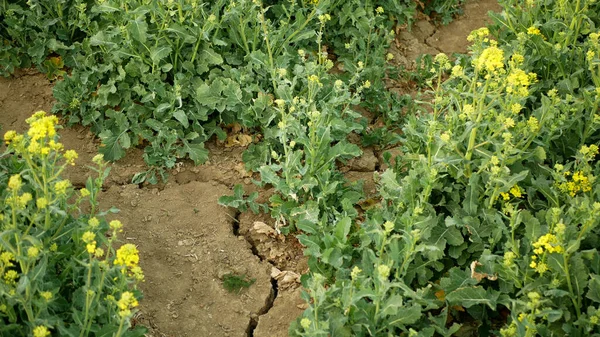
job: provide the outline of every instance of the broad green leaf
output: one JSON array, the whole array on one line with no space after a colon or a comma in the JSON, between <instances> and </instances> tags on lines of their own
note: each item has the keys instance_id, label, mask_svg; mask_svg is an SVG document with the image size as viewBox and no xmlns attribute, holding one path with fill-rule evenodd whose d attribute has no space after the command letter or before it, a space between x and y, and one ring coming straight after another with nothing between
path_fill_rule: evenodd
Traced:
<instances>
[{"instance_id":1,"label":"broad green leaf","mask_svg":"<svg viewBox=\"0 0 600 337\"><path fill-rule=\"evenodd\" d=\"M324 262L329 264L336 268L338 268L342 266L343 260L343 255L340 249L336 247L332 247L334 248L329 248L324 251L323 254L322 259Z\"/></svg>"},{"instance_id":2,"label":"broad green leaf","mask_svg":"<svg viewBox=\"0 0 600 337\"><path fill-rule=\"evenodd\" d=\"M479 190L480 188L479 183L480 179L479 175L474 173L469 179L469 183L465 191L465 198L463 202L463 208L465 212L469 215L473 216L477 215L477 211L479 203L479 197L480 193Z\"/></svg>"},{"instance_id":3,"label":"broad green leaf","mask_svg":"<svg viewBox=\"0 0 600 337\"><path fill-rule=\"evenodd\" d=\"M211 48L207 47L202 50L202 54L201 54L203 61L204 61L210 65L219 65L223 63L223 58L216 52Z\"/></svg>"},{"instance_id":4,"label":"broad green leaf","mask_svg":"<svg viewBox=\"0 0 600 337\"><path fill-rule=\"evenodd\" d=\"M335 235L338 240L344 244L347 240L347 236L350 230L351 226L351 218L349 217L344 217L344 218L337 222L335 229Z\"/></svg>"},{"instance_id":5,"label":"broad green leaf","mask_svg":"<svg viewBox=\"0 0 600 337\"><path fill-rule=\"evenodd\" d=\"M196 88L196 99L199 103L207 106L211 108L215 107L217 103L219 103L221 99L219 95L215 95L208 84L203 83Z\"/></svg>"},{"instance_id":6,"label":"broad green leaf","mask_svg":"<svg viewBox=\"0 0 600 337\"><path fill-rule=\"evenodd\" d=\"M482 304L486 305L491 309L496 311L496 306L499 293L492 293L492 291L488 292L484 288L480 286L474 287L467 287L459 288L451 292L446 294L446 299L450 304L455 305L460 305L466 308L468 308L474 305Z\"/></svg>"},{"instance_id":7,"label":"broad green leaf","mask_svg":"<svg viewBox=\"0 0 600 337\"><path fill-rule=\"evenodd\" d=\"M146 43L147 39L147 34L148 26L144 16L140 15L133 21L131 21L127 27L129 33L132 38L137 41L142 43Z\"/></svg>"},{"instance_id":8,"label":"broad green leaf","mask_svg":"<svg viewBox=\"0 0 600 337\"><path fill-rule=\"evenodd\" d=\"M154 64L158 64L161 60L169 56L173 49L169 46L164 45L164 46L153 47L150 52L150 57Z\"/></svg>"},{"instance_id":9,"label":"broad green leaf","mask_svg":"<svg viewBox=\"0 0 600 337\"><path fill-rule=\"evenodd\" d=\"M151 118L150 118L145 121L145 124L151 128L155 131L158 131L163 128L163 124L156 120Z\"/></svg>"},{"instance_id":10,"label":"broad green leaf","mask_svg":"<svg viewBox=\"0 0 600 337\"><path fill-rule=\"evenodd\" d=\"M99 135L102 141L102 145L99 150L104 156L106 160L113 161L117 160L121 158L125 155L125 151L123 147L120 143L120 137L127 131L124 131L120 134L114 134L109 130L103 130Z\"/></svg>"},{"instance_id":11,"label":"broad green leaf","mask_svg":"<svg viewBox=\"0 0 600 337\"><path fill-rule=\"evenodd\" d=\"M457 289L477 284L477 281L471 277L469 270L463 270L457 267L452 267L454 268L450 269L448 277L441 278L440 283L441 288L447 293L451 293Z\"/></svg>"},{"instance_id":12,"label":"broad green leaf","mask_svg":"<svg viewBox=\"0 0 600 337\"><path fill-rule=\"evenodd\" d=\"M204 148L204 144L202 143L193 144L183 139L183 152L188 155L191 160L197 165L204 163L208 158L209 151Z\"/></svg>"},{"instance_id":13,"label":"broad green leaf","mask_svg":"<svg viewBox=\"0 0 600 337\"><path fill-rule=\"evenodd\" d=\"M458 228L454 227L449 227L446 231L444 237L447 241L447 243L454 246L458 246L463 244L464 242L464 238L461 232Z\"/></svg>"},{"instance_id":14,"label":"broad green leaf","mask_svg":"<svg viewBox=\"0 0 600 337\"><path fill-rule=\"evenodd\" d=\"M266 184L271 184L275 186L279 183L280 179L277 175L276 173L271 166L261 166L258 171L260 172L262 182Z\"/></svg>"},{"instance_id":15,"label":"broad green leaf","mask_svg":"<svg viewBox=\"0 0 600 337\"><path fill-rule=\"evenodd\" d=\"M176 33L179 37L183 39L185 43L192 43L196 42L197 38L190 34L185 27L180 25L176 23L170 23L168 27L164 30Z\"/></svg>"},{"instance_id":16,"label":"broad green leaf","mask_svg":"<svg viewBox=\"0 0 600 337\"><path fill-rule=\"evenodd\" d=\"M387 298L381 306L380 317L395 316L397 315L398 309L403 307L404 305L404 297L398 294L394 294Z\"/></svg>"},{"instance_id":17,"label":"broad green leaf","mask_svg":"<svg viewBox=\"0 0 600 337\"><path fill-rule=\"evenodd\" d=\"M421 307L416 304L409 307L402 307L398 308L396 314L393 318L388 324L393 326L397 326L401 327L412 324L416 323L423 315L421 311Z\"/></svg>"},{"instance_id":18,"label":"broad green leaf","mask_svg":"<svg viewBox=\"0 0 600 337\"><path fill-rule=\"evenodd\" d=\"M100 31L89 38L90 45L93 46L100 46L104 45L111 46L115 45L105 34L103 30L100 30Z\"/></svg>"},{"instance_id":19,"label":"broad green leaf","mask_svg":"<svg viewBox=\"0 0 600 337\"><path fill-rule=\"evenodd\" d=\"M183 127L187 129L189 126L189 122L187 116L183 110L176 110L173 114L174 118L178 120L181 124ZM198 134L196 133L195 132L196 136L195 138L197 138ZM186 139L189 139L187 136Z\"/></svg>"}]
</instances>

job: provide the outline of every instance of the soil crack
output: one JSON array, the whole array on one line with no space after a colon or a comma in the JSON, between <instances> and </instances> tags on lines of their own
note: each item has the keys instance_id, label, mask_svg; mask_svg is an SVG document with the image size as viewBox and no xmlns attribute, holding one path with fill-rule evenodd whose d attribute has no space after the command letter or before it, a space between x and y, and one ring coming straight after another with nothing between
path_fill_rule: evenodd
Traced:
<instances>
[{"instance_id":1,"label":"soil crack","mask_svg":"<svg viewBox=\"0 0 600 337\"><path fill-rule=\"evenodd\" d=\"M270 309L274 306L274 302L278 295L278 285L277 280L273 277L271 277L271 284L272 286L271 291L265 302L264 306L255 314L251 314L249 323L246 332L247 337L254 337L254 332L258 324L260 317L268 313ZM267 261L260 255L256 246L253 240L246 236L243 238L249 243L252 254L258 257L262 261L269 264L272 268L273 266L271 263ZM236 237L240 235L239 233L240 225L240 219L241 213L240 211L236 211L232 224L232 232Z\"/></svg>"}]
</instances>

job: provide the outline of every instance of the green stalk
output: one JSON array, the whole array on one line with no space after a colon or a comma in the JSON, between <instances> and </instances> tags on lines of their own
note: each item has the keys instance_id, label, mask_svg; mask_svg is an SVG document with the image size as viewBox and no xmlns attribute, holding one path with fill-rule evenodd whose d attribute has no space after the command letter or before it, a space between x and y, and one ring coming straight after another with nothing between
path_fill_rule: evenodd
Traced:
<instances>
[{"instance_id":1,"label":"green stalk","mask_svg":"<svg viewBox=\"0 0 600 337\"><path fill-rule=\"evenodd\" d=\"M577 318L580 319L581 317L581 312L579 300L580 300L579 296L575 295L570 276L568 264L568 255L567 253L563 253L564 267L564 273L565 273L568 286L570 294L571 294L571 299L575 307Z\"/></svg>"},{"instance_id":2,"label":"green stalk","mask_svg":"<svg viewBox=\"0 0 600 337\"><path fill-rule=\"evenodd\" d=\"M87 253L90 255L90 260L88 264L88 271L86 283L86 297L85 312L84 323L84 327L87 327L88 323L89 318L90 320L89 314L89 310L91 305L90 300L89 292L91 289L91 276L92 262L92 258L91 254ZM79 336L82 337L86 331L86 329L82 329Z\"/></svg>"}]
</instances>

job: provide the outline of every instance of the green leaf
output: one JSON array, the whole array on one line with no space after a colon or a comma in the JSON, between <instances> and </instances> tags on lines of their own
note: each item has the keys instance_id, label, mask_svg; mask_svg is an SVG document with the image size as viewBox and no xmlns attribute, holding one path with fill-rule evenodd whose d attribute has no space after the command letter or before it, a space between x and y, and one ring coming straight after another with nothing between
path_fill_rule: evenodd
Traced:
<instances>
[{"instance_id":1,"label":"green leaf","mask_svg":"<svg viewBox=\"0 0 600 337\"><path fill-rule=\"evenodd\" d=\"M477 211L479 203L479 194L480 196L479 189L480 189L479 182L480 178L478 174L474 173L469 179L469 183L466 189L465 194L465 199L463 202L463 208L467 214L473 216L477 215Z\"/></svg>"},{"instance_id":2,"label":"green leaf","mask_svg":"<svg viewBox=\"0 0 600 337\"><path fill-rule=\"evenodd\" d=\"M345 243L347 240L347 236L350 230L351 224L351 218L349 217L345 217L339 221L336 225L335 230L335 236L340 242Z\"/></svg>"},{"instance_id":3,"label":"green leaf","mask_svg":"<svg viewBox=\"0 0 600 337\"><path fill-rule=\"evenodd\" d=\"M204 148L204 144L200 143L192 144L187 141L183 140L183 152L188 155L191 160L197 165L204 163L208 158L209 151Z\"/></svg>"},{"instance_id":4,"label":"green leaf","mask_svg":"<svg viewBox=\"0 0 600 337\"><path fill-rule=\"evenodd\" d=\"M324 251L323 254L322 258L323 262L327 263L331 265L336 268L340 268L342 266L343 260L343 255L340 249L336 247L332 248L329 248Z\"/></svg>"},{"instance_id":5,"label":"green leaf","mask_svg":"<svg viewBox=\"0 0 600 337\"><path fill-rule=\"evenodd\" d=\"M173 113L173 117L179 121L183 127L187 129L189 126L189 122L187 116L183 110L177 110Z\"/></svg>"},{"instance_id":6,"label":"green leaf","mask_svg":"<svg viewBox=\"0 0 600 337\"><path fill-rule=\"evenodd\" d=\"M105 34L103 30L100 30L100 31L89 38L90 45L93 46L103 46L101 45L111 46L115 45Z\"/></svg>"},{"instance_id":7,"label":"green leaf","mask_svg":"<svg viewBox=\"0 0 600 337\"><path fill-rule=\"evenodd\" d=\"M447 294L446 295L446 299L450 304L455 305L460 305L466 308L476 305L481 304L487 305L491 310L496 310L497 300L499 296L499 292L494 294L487 292L484 288L480 286L474 287L467 287L459 288Z\"/></svg>"},{"instance_id":8,"label":"green leaf","mask_svg":"<svg viewBox=\"0 0 600 337\"><path fill-rule=\"evenodd\" d=\"M457 289L462 288L468 286L474 285L478 282L475 279L471 278L469 270L463 270L457 267L453 267L449 272L449 276L441 278L440 285L446 293L451 293Z\"/></svg>"},{"instance_id":9,"label":"green leaf","mask_svg":"<svg viewBox=\"0 0 600 337\"><path fill-rule=\"evenodd\" d=\"M211 48L207 47L202 50L201 57L202 55L202 60L209 64L210 65L219 65L223 63L223 58Z\"/></svg>"},{"instance_id":10,"label":"green leaf","mask_svg":"<svg viewBox=\"0 0 600 337\"><path fill-rule=\"evenodd\" d=\"M381 317L393 316L397 316L397 314L398 310L404 306L404 297L398 294L394 294L385 300L381 307L380 316Z\"/></svg>"},{"instance_id":11,"label":"green leaf","mask_svg":"<svg viewBox=\"0 0 600 337\"><path fill-rule=\"evenodd\" d=\"M172 51L172 47L164 45L166 46L163 46L153 47L150 52L150 57L152 60L154 64L158 64L161 60L168 56L169 56Z\"/></svg>"},{"instance_id":12,"label":"green leaf","mask_svg":"<svg viewBox=\"0 0 600 337\"><path fill-rule=\"evenodd\" d=\"M132 38L137 41L142 43L146 43L147 39L147 34L148 26L144 16L140 15L133 21L131 21L127 28L129 33Z\"/></svg>"},{"instance_id":13,"label":"green leaf","mask_svg":"<svg viewBox=\"0 0 600 337\"><path fill-rule=\"evenodd\" d=\"M403 326L416 323L423 315L421 311L421 307L415 304L409 307L402 307L398 308L395 316L393 321L389 322L390 325L402 327Z\"/></svg>"},{"instance_id":14,"label":"green leaf","mask_svg":"<svg viewBox=\"0 0 600 337\"><path fill-rule=\"evenodd\" d=\"M446 231L444 237L447 241L447 243L454 246L458 246L463 244L464 242L464 238L461 232L458 228L454 227L449 227Z\"/></svg>"},{"instance_id":15,"label":"green leaf","mask_svg":"<svg viewBox=\"0 0 600 337\"><path fill-rule=\"evenodd\" d=\"M125 131L119 134L114 134L109 130L103 130L99 135L102 141L103 146L101 146L99 150L104 156L106 160L113 161L120 159L125 156L125 151L123 147L120 142L121 136L127 132Z\"/></svg>"}]
</instances>

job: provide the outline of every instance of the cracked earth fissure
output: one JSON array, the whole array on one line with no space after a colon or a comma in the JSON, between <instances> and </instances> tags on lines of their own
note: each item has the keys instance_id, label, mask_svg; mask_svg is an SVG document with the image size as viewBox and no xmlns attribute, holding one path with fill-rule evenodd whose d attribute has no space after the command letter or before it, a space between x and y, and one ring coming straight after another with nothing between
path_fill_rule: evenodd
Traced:
<instances>
[{"instance_id":1,"label":"cracked earth fissure","mask_svg":"<svg viewBox=\"0 0 600 337\"><path fill-rule=\"evenodd\" d=\"M277 280L271 276L271 290L269 296L267 297L263 306L256 314L252 313L247 327L246 332L247 337L254 337L254 332L258 324L260 317L268 313L273 306L276 298L278 294L278 287ZM242 212L236 211L235 217L234 217L232 225L232 231L235 236L239 236L240 218ZM251 240L246 236L244 236L245 240L249 243L252 254L258 257L260 260L265 262L272 266L270 262L264 260L264 258L260 255L256 246L253 240Z\"/></svg>"}]
</instances>

